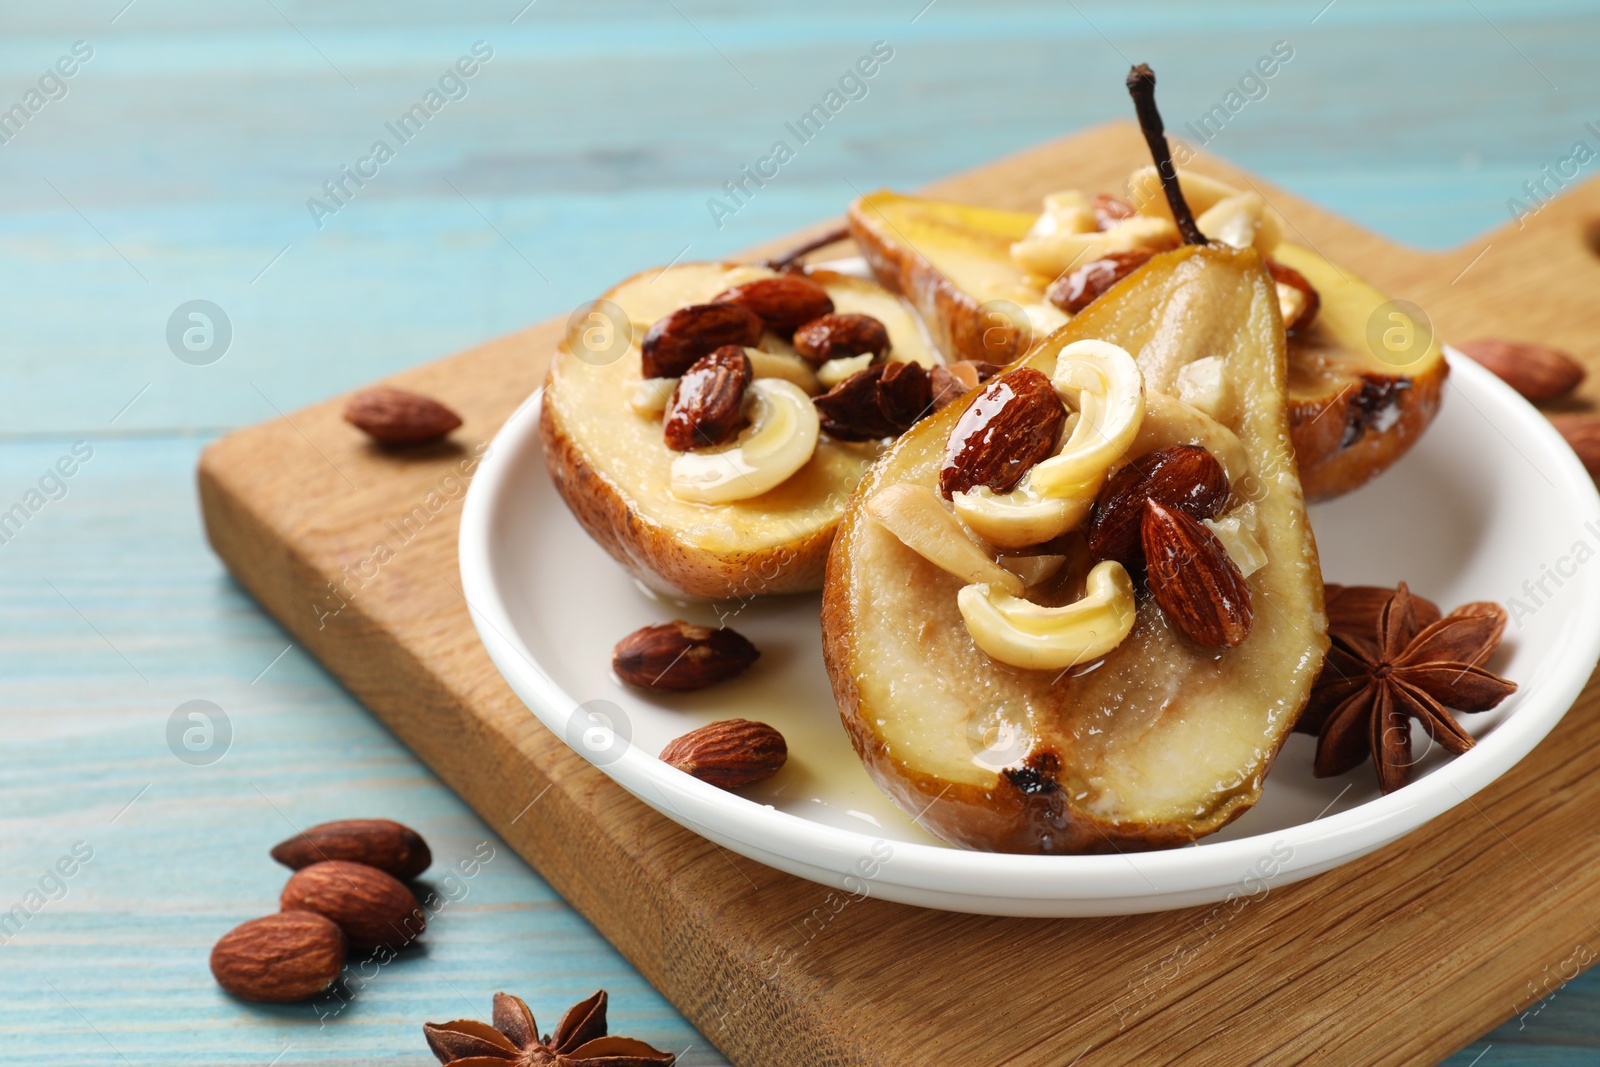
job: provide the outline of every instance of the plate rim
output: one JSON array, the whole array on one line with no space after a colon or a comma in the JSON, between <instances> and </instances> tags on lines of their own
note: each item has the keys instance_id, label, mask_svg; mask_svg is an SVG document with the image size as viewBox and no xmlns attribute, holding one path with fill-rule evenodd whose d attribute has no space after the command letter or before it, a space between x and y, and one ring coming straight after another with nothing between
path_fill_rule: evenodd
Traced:
<instances>
[{"instance_id":1,"label":"plate rim","mask_svg":"<svg viewBox=\"0 0 1600 1067\"><path fill-rule=\"evenodd\" d=\"M1253 876L1274 885L1288 884L1358 858L1420 827L1471 797L1519 763L1560 721L1585 686L1600 655L1600 596L1584 596L1579 588L1573 620L1543 659L1554 664L1548 679L1518 694L1518 708L1475 748L1398 791L1335 814L1246 837L1146 852L1049 856L974 851L952 846L891 840L892 854L867 881L872 894L930 907L990 914L1060 915L1122 914L1191 905L1197 892L1215 901ZM684 827L770 866L774 855L790 859L780 869L836 887L885 837L810 821L675 772L632 744L604 765L568 744L635 797ZM567 745L560 720L582 706L544 671L514 626L496 585L490 551L495 512L516 459L531 448L543 453L538 428L542 385L507 418L481 459L463 502L458 553L462 590L474 625L497 670L535 717ZM1493 413L1510 417L1542 445L1538 468L1553 477L1576 522L1600 524L1600 494L1590 476L1545 416L1491 373L1446 344L1451 373L1446 386L1492 402ZM1260 874L1260 861L1286 844L1291 855L1269 875ZM975 898L994 906L978 908L952 898ZM1584 585L1592 593L1600 577L1592 573ZM1110 900L1118 906L1112 912L1094 908Z\"/></svg>"}]
</instances>

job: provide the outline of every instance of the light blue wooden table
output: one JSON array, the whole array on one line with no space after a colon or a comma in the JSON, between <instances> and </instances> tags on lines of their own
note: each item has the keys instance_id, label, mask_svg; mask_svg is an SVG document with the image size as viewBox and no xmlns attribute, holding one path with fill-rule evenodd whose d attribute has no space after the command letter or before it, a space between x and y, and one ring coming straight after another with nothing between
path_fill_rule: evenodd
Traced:
<instances>
[{"instance_id":1,"label":"light blue wooden table","mask_svg":"<svg viewBox=\"0 0 1600 1067\"><path fill-rule=\"evenodd\" d=\"M596 986L610 989L616 1029L680 1051L687 1066L724 1062L663 999L233 585L203 541L191 484L197 452L216 435L568 309L635 269L681 257L712 257L838 212L856 188L913 185L1128 110L1119 82L1130 60L1153 63L1172 127L1203 115L1278 41L1294 55L1208 147L1393 237L1429 247L1454 244L1507 218L1506 202L1581 139L1600 145L1600 17L1584 2L1297 3L999 4L952 0L787 5L671 0L581 4L564 0L393 0L326 5L297 0L12 0L0 6L0 109L0 171L0 513L22 503L26 522L0 527L0 912L21 906L27 921L0 933L0 1062L34 1064L428 1063L420 1022L486 1013L496 989L525 994L543 1023ZM217 992L205 968L211 941L238 921L273 910L284 876L266 850L298 826L347 815L390 815L420 828L445 867L488 845L496 854L475 878L434 884L451 899L419 948L366 983L348 1005L249 1008ZM1600 1059L1600 979L1581 978L1448 1061L1455 1066L1591 1064ZM879 40L894 56L776 178L718 221L707 205ZM191 299L222 308L232 339L198 354L168 344L168 318ZM197 755L168 736L175 709L193 699L220 706L231 734ZM437 89L438 111L404 143L385 127ZM334 203L322 189L344 166L369 175ZM74 849L93 856L66 879L50 872ZM471 78L445 75L481 41ZM380 138L394 150L379 166L370 151Z\"/></svg>"}]
</instances>

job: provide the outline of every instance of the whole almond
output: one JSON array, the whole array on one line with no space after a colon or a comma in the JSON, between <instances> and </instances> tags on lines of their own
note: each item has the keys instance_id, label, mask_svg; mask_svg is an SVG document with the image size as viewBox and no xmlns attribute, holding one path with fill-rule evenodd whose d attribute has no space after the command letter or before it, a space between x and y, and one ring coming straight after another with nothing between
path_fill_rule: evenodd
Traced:
<instances>
[{"instance_id":1,"label":"whole almond","mask_svg":"<svg viewBox=\"0 0 1600 1067\"><path fill-rule=\"evenodd\" d=\"M961 415L948 438L939 477L941 491L946 497L983 485L998 493L1010 492L1033 465L1053 453L1066 419L1066 410L1049 378L1034 368L1024 367L995 377Z\"/></svg>"},{"instance_id":2,"label":"whole almond","mask_svg":"<svg viewBox=\"0 0 1600 1067\"><path fill-rule=\"evenodd\" d=\"M1091 198L1090 207L1095 217L1098 230L1103 231L1110 229L1123 220L1134 216L1137 212L1132 204L1111 194L1100 193Z\"/></svg>"},{"instance_id":3,"label":"whole almond","mask_svg":"<svg viewBox=\"0 0 1600 1067\"><path fill-rule=\"evenodd\" d=\"M1111 253L1104 257L1082 265L1056 279L1047 289L1046 297L1052 304L1072 314L1080 312L1096 299L1149 260L1155 253L1144 250L1130 250Z\"/></svg>"},{"instance_id":4,"label":"whole almond","mask_svg":"<svg viewBox=\"0 0 1600 1067\"><path fill-rule=\"evenodd\" d=\"M933 385L928 371L916 362L890 362L869 367L843 380L826 393L813 399L824 431L837 440L857 442L897 436L934 409Z\"/></svg>"},{"instance_id":5,"label":"whole almond","mask_svg":"<svg viewBox=\"0 0 1600 1067\"><path fill-rule=\"evenodd\" d=\"M666 691L687 691L700 689L732 677L748 669L759 657L759 651L749 640L730 628L715 629L676 620L668 623L644 627L627 636L614 647L613 670L623 682L640 687Z\"/></svg>"},{"instance_id":6,"label":"whole almond","mask_svg":"<svg viewBox=\"0 0 1600 1067\"><path fill-rule=\"evenodd\" d=\"M680 378L666 408L664 428L665 442L669 448L681 452L717 445L733 436L742 419L744 394L753 377L751 361L741 346L729 345L717 349L696 362Z\"/></svg>"},{"instance_id":7,"label":"whole almond","mask_svg":"<svg viewBox=\"0 0 1600 1067\"><path fill-rule=\"evenodd\" d=\"M1552 400L1572 392L1585 379L1586 369L1566 352L1556 348L1538 344L1485 338L1466 342L1457 346L1459 350L1494 373L1524 397L1533 401Z\"/></svg>"},{"instance_id":8,"label":"whole almond","mask_svg":"<svg viewBox=\"0 0 1600 1067\"><path fill-rule=\"evenodd\" d=\"M1214 518L1230 498L1230 486L1221 465L1205 448L1185 444L1154 450L1118 470L1101 489L1084 530L1089 549L1099 559L1116 560L1132 571L1143 564L1141 533L1146 499L1182 511L1196 519Z\"/></svg>"},{"instance_id":9,"label":"whole almond","mask_svg":"<svg viewBox=\"0 0 1600 1067\"><path fill-rule=\"evenodd\" d=\"M411 881L431 865L431 850L417 832L397 822L385 819L347 819L320 824L282 842L271 850L271 858L293 870L299 870L319 862L338 860L360 863L383 871L402 881Z\"/></svg>"},{"instance_id":10,"label":"whole almond","mask_svg":"<svg viewBox=\"0 0 1600 1067\"><path fill-rule=\"evenodd\" d=\"M802 274L786 274L776 277L759 279L734 286L713 298L713 303L734 303L746 307L775 331L787 335L802 325L834 312L834 304L827 292L819 283Z\"/></svg>"},{"instance_id":11,"label":"whole almond","mask_svg":"<svg viewBox=\"0 0 1600 1067\"><path fill-rule=\"evenodd\" d=\"M382 444L399 445L421 444L438 440L462 424L461 418L446 406L427 396L387 386L363 389L348 400L343 413L344 419Z\"/></svg>"},{"instance_id":12,"label":"whole almond","mask_svg":"<svg viewBox=\"0 0 1600 1067\"><path fill-rule=\"evenodd\" d=\"M793 342L796 352L803 358L816 365L838 358L845 358L869 353L876 357L884 354L890 348L890 339L886 328L881 321L869 315L857 313L826 314L806 323L795 331Z\"/></svg>"},{"instance_id":13,"label":"whole almond","mask_svg":"<svg viewBox=\"0 0 1600 1067\"><path fill-rule=\"evenodd\" d=\"M747 308L735 303L708 303L681 308L654 322L642 342L641 373L643 378L679 377L702 357L725 345L753 346L759 341L763 328L762 320Z\"/></svg>"},{"instance_id":14,"label":"whole almond","mask_svg":"<svg viewBox=\"0 0 1600 1067\"><path fill-rule=\"evenodd\" d=\"M781 733L769 725L744 719L733 719L716 722L690 732L669 743L659 754L662 761L694 777L723 789L736 789L768 779L781 769L787 759L787 745Z\"/></svg>"},{"instance_id":15,"label":"whole almond","mask_svg":"<svg viewBox=\"0 0 1600 1067\"><path fill-rule=\"evenodd\" d=\"M1219 650L1237 647L1249 634L1253 619L1251 595L1248 585L1220 542L1204 525L1180 510L1146 500L1141 532L1149 585L1152 597L1178 631L1200 647Z\"/></svg>"},{"instance_id":16,"label":"whole almond","mask_svg":"<svg viewBox=\"0 0 1600 1067\"><path fill-rule=\"evenodd\" d=\"M1600 416L1581 413L1550 415L1550 421L1566 440L1594 479L1600 482Z\"/></svg>"},{"instance_id":17,"label":"whole almond","mask_svg":"<svg viewBox=\"0 0 1600 1067\"><path fill-rule=\"evenodd\" d=\"M1265 263L1275 284L1286 285L1301 293L1300 310L1290 319L1286 319L1284 325L1287 332L1292 334L1304 331L1314 322L1320 307L1320 295L1305 276L1293 268L1270 258Z\"/></svg>"},{"instance_id":18,"label":"whole almond","mask_svg":"<svg viewBox=\"0 0 1600 1067\"><path fill-rule=\"evenodd\" d=\"M234 995L252 1001L283 1003L306 999L324 991L339 977L346 960L345 938L336 924L321 915L304 911L281 913L245 922L221 937L210 954L210 969L221 988Z\"/></svg>"},{"instance_id":19,"label":"whole almond","mask_svg":"<svg viewBox=\"0 0 1600 1067\"><path fill-rule=\"evenodd\" d=\"M379 947L400 948L416 938L425 929L425 917L410 890L391 875L362 863L335 860L315 863L292 874L279 901L284 912L305 911L318 913L337 924L352 947L366 949Z\"/></svg>"}]
</instances>

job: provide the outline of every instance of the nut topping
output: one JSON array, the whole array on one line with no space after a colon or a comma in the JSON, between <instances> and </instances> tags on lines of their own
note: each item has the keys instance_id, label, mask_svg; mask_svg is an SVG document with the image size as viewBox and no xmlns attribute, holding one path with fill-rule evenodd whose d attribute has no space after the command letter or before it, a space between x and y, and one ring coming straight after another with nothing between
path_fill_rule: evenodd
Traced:
<instances>
[{"instance_id":1,"label":"nut topping","mask_svg":"<svg viewBox=\"0 0 1600 1067\"><path fill-rule=\"evenodd\" d=\"M700 689L735 676L750 667L760 655L755 646L740 634L729 628L714 629L676 620L665 624L644 627L627 636L614 647L613 670L622 681L635 686L664 691L687 691Z\"/></svg>"},{"instance_id":2,"label":"nut topping","mask_svg":"<svg viewBox=\"0 0 1600 1067\"><path fill-rule=\"evenodd\" d=\"M1034 368L1024 367L995 377L960 417L950 433L939 477L940 491L947 497L982 485L1000 494L1012 490L1032 466L1051 455L1057 446L1066 417L1066 409L1050 379Z\"/></svg>"},{"instance_id":3,"label":"nut topping","mask_svg":"<svg viewBox=\"0 0 1600 1067\"><path fill-rule=\"evenodd\" d=\"M1140 536L1148 566L1148 582L1154 600L1179 632L1200 647L1221 650L1236 647L1248 637L1253 619L1250 589L1218 539L1198 521L1180 510L1149 500L1145 502Z\"/></svg>"},{"instance_id":4,"label":"nut topping","mask_svg":"<svg viewBox=\"0 0 1600 1067\"><path fill-rule=\"evenodd\" d=\"M1265 262L1271 277L1277 285L1280 305L1283 315L1286 332L1295 333L1308 329L1317 315L1320 305L1320 297L1316 290L1300 272L1269 257Z\"/></svg>"},{"instance_id":5,"label":"nut topping","mask_svg":"<svg viewBox=\"0 0 1600 1067\"><path fill-rule=\"evenodd\" d=\"M782 768L787 759L787 745L780 732L767 724L741 719L733 719L716 722L692 731L670 742L659 754L662 761L696 778L726 790L741 788L770 778Z\"/></svg>"},{"instance_id":6,"label":"nut topping","mask_svg":"<svg viewBox=\"0 0 1600 1067\"><path fill-rule=\"evenodd\" d=\"M1133 217L1137 212L1132 204L1112 194L1100 193L1090 198L1089 206L1094 216L1098 230L1103 231L1111 229L1123 220Z\"/></svg>"},{"instance_id":7,"label":"nut topping","mask_svg":"<svg viewBox=\"0 0 1600 1067\"><path fill-rule=\"evenodd\" d=\"M1542 401L1559 398L1569 393L1583 381L1586 373L1584 367L1565 351L1540 344L1485 338L1464 343L1458 346L1462 352L1492 372L1529 400Z\"/></svg>"},{"instance_id":8,"label":"nut topping","mask_svg":"<svg viewBox=\"0 0 1600 1067\"><path fill-rule=\"evenodd\" d=\"M1052 282L1045 296L1053 305L1072 314L1077 314L1100 296L1151 258L1155 252L1145 249L1112 252L1101 258L1080 266Z\"/></svg>"},{"instance_id":9,"label":"nut topping","mask_svg":"<svg viewBox=\"0 0 1600 1067\"><path fill-rule=\"evenodd\" d=\"M932 388L928 372L919 364L911 362L878 364L850 376L825 394L812 400L821 418L822 429L838 441L865 441L898 436L932 409Z\"/></svg>"},{"instance_id":10,"label":"nut topping","mask_svg":"<svg viewBox=\"0 0 1600 1067\"><path fill-rule=\"evenodd\" d=\"M234 928L218 941L210 954L210 968L218 984L231 994L250 1001L284 1003L306 999L325 991L339 976L346 961L345 940L336 924L321 915L309 912L285 912L249 921Z\"/></svg>"},{"instance_id":11,"label":"nut topping","mask_svg":"<svg viewBox=\"0 0 1600 1067\"><path fill-rule=\"evenodd\" d=\"M787 335L806 323L834 312L834 303L822 285L802 274L786 274L776 277L759 279L734 286L713 298L713 303L729 303L741 305L757 315L775 332Z\"/></svg>"},{"instance_id":12,"label":"nut topping","mask_svg":"<svg viewBox=\"0 0 1600 1067\"><path fill-rule=\"evenodd\" d=\"M1153 500L1166 507L1177 509L1198 520L1210 519L1219 514L1231 494L1227 477L1220 464L1206 449L1191 444L1158 449L1121 468L1102 489L1084 531L1091 552L1099 559L1115 559L1131 570L1137 570L1144 560L1141 537L1145 500Z\"/></svg>"},{"instance_id":13,"label":"nut topping","mask_svg":"<svg viewBox=\"0 0 1600 1067\"><path fill-rule=\"evenodd\" d=\"M795 331L793 340L796 351L809 362L819 365L830 360L870 353L875 357L882 356L890 347L889 333L883 323L870 315L855 313L825 314L804 324Z\"/></svg>"},{"instance_id":14,"label":"nut topping","mask_svg":"<svg viewBox=\"0 0 1600 1067\"><path fill-rule=\"evenodd\" d=\"M348 400L343 415L345 420L365 432L377 442L387 445L411 445L428 443L439 439L462 424L461 418L450 409L431 397L391 387L373 387L358 392Z\"/></svg>"},{"instance_id":15,"label":"nut topping","mask_svg":"<svg viewBox=\"0 0 1600 1067\"><path fill-rule=\"evenodd\" d=\"M684 452L717 445L733 436L741 423L744 394L753 377L752 365L743 347L728 344L703 357L690 367L679 381L667 406L664 433L666 445L675 451Z\"/></svg>"},{"instance_id":16,"label":"nut topping","mask_svg":"<svg viewBox=\"0 0 1600 1067\"><path fill-rule=\"evenodd\" d=\"M674 311L652 325L642 343L641 377L646 378L679 377L702 357L725 345L754 346L760 339L763 328L763 321L747 308L735 303L712 303L688 306Z\"/></svg>"}]
</instances>

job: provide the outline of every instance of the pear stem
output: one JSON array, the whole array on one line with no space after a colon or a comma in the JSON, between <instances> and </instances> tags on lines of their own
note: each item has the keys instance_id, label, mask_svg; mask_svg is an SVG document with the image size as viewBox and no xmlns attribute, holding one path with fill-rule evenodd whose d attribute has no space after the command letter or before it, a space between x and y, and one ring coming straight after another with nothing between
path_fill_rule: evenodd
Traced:
<instances>
[{"instance_id":1,"label":"pear stem","mask_svg":"<svg viewBox=\"0 0 1600 1067\"><path fill-rule=\"evenodd\" d=\"M1133 100L1141 129L1149 147L1164 192L1183 240L1188 244L1205 245L1208 240L1198 227L1191 209L1183 196L1164 131L1164 125L1155 101L1155 73L1146 63L1131 68L1126 80L1126 86Z\"/></svg>"},{"instance_id":2,"label":"pear stem","mask_svg":"<svg viewBox=\"0 0 1600 1067\"><path fill-rule=\"evenodd\" d=\"M798 269L800 260L809 254L829 245L849 239L850 234L847 226L840 226L815 237L798 246L764 261L763 265L770 269L782 272Z\"/></svg>"}]
</instances>

